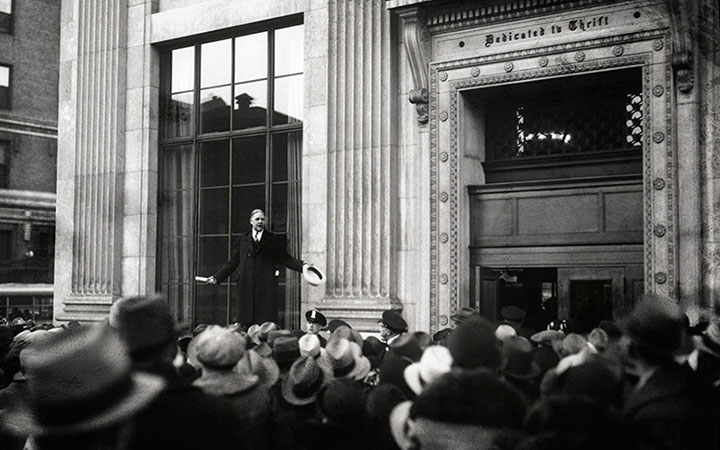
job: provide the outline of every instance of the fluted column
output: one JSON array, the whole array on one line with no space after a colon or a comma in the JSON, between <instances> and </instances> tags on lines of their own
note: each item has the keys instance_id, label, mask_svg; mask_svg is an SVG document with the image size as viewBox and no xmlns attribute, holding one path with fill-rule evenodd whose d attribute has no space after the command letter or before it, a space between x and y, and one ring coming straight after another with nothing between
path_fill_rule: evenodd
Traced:
<instances>
[{"instance_id":1,"label":"fluted column","mask_svg":"<svg viewBox=\"0 0 720 450\"><path fill-rule=\"evenodd\" d=\"M103 317L114 297L120 294L122 238L122 198L124 183L124 164L127 14L127 0L64 0L62 4L61 57L58 171L57 249L55 315L60 320L72 318L90 320Z\"/></svg>"},{"instance_id":2,"label":"fluted column","mask_svg":"<svg viewBox=\"0 0 720 450\"><path fill-rule=\"evenodd\" d=\"M379 311L393 305L396 291L394 246L397 240L396 223L396 139L395 62L391 49L394 27L382 0L338 1L330 2L329 17L330 30L329 35L328 155L328 212L326 309L337 309L339 314L370 326L379 315Z\"/></svg>"}]
</instances>

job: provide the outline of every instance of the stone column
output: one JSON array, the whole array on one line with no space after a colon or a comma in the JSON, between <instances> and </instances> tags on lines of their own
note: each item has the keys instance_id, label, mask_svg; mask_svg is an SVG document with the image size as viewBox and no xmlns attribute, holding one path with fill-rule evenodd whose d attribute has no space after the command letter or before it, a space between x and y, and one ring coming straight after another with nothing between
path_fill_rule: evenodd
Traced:
<instances>
[{"instance_id":1,"label":"stone column","mask_svg":"<svg viewBox=\"0 0 720 450\"><path fill-rule=\"evenodd\" d=\"M55 320L98 320L104 317L113 299L121 294L122 269L121 258L122 243L125 130L125 111L127 23L127 0L62 0L61 25L59 128L55 284Z\"/></svg>"},{"instance_id":2,"label":"stone column","mask_svg":"<svg viewBox=\"0 0 720 450\"><path fill-rule=\"evenodd\" d=\"M326 295L321 306L332 317L348 318L360 327L373 329L382 310L400 306L396 298L396 275L395 252L397 239L396 134L395 60L392 45L394 26L382 0L345 1L337 0L329 2L329 45L328 145L327 274Z\"/></svg>"}]
</instances>

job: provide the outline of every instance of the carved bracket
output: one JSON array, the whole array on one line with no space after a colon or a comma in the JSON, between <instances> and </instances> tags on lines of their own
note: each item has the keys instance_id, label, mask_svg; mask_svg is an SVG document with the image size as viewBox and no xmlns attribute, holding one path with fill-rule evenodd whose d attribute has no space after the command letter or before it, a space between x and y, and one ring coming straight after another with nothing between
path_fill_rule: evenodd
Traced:
<instances>
[{"instance_id":1,"label":"carved bracket","mask_svg":"<svg viewBox=\"0 0 720 450\"><path fill-rule=\"evenodd\" d=\"M693 89L694 83L694 72L692 50L693 45L690 15L695 9L692 4L696 0L666 0L666 5L670 14L672 39L672 53L671 64L674 72L676 85L679 91L683 93L688 93Z\"/></svg>"},{"instance_id":2,"label":"carved bracket","mask_svg":"<svg viewBox=\"0 0 720 450\"><path fill-rule=\"evenodd\" d=\"M414 89L409 92L409 101L416 106L418 122L425 125L428 121L428 62L430 50L430 36L425 21L424 15L419 8L410 8L397 11L403 22L404 47L406 51L413 80Z\"/></svg>"}]
</instances>

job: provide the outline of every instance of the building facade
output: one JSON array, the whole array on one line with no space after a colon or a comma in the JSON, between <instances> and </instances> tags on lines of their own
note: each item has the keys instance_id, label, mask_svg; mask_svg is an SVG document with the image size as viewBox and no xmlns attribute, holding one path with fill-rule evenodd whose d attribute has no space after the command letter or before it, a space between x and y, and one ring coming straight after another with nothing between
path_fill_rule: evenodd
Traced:
<instances>
[{"instance_id":1,"label":"building facade","mask_svg":"<svg viewBox=\"0 0 720 450\"><path fill-rule=\"evenodd\" d=\"M520 1L320 0L231 1L109 0L99 5L86 0L63 0L60 63L58 203L54 306L56 321L101 319L117 297L164 291L180 324L233 321L229 286L197 285L194 275L208 275L227 258L233 238L247 229L247 216L254 207L266 208L270 229L287 237L289 251L325 269L328 282L317 289L281 272L283 324L297 326L301 311L313 307L369 330L385 308L401 309L413 329L436 331L463 305L495 320L504 306L520 306L539 329L550 319L574 319L584 327L623 316L643 292L659 292L680 299L694 322L718 302L719 249L717 107L720 10L714 1L524 0Z\"/></svg>"},{"instance_id":2,"label":"building facade","mask_svg":"<svg viewBox=\"0 0 720 450\"><path fill-rule=\"evenodd\" d=\"M52 315L55 233L55 199L57 159L58 65L60 38L60 0L42 0L17 1L4 0L0 2L0 315L10 318L21 315L39 321L52 321Z\"/></svg>"}]
</instances>

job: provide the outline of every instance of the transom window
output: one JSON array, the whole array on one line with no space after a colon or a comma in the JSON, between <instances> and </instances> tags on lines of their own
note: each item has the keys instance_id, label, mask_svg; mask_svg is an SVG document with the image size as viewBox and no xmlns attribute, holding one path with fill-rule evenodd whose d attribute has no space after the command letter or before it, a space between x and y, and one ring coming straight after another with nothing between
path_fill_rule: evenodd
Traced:
<instances>
[{"instance_id":1,"label":"transom window","mask_svg":"<svg viewBox=\"0 0 720 450\"><path fill-rule=\"evenodd\" d=\"M249 213L256 208L264 208L270 231L286 236L289 253L300 257L300 186L303 108L303 53L304 26L297 23L287 23L268 28L167 49L162 58L160 165L158 277L161 290L168 294L178 320L186 324L231 322L234 318L231 279L221 286L198 285L193 276L213 274L228 259L234 238L249 230ZM294 326L299 307L299 276L295 272L280 270L279 320L287 326Z\"/></svg>"},{"instance_id":2,"label":"transom window","mask_svg":"<svg viewBox=\"0 0 720 450\"><path fill-rule=\"evenodd\" d=\"M5 65L0 65L0 109L10 109L11 68Z\"/></svg>"}]
</instances>

